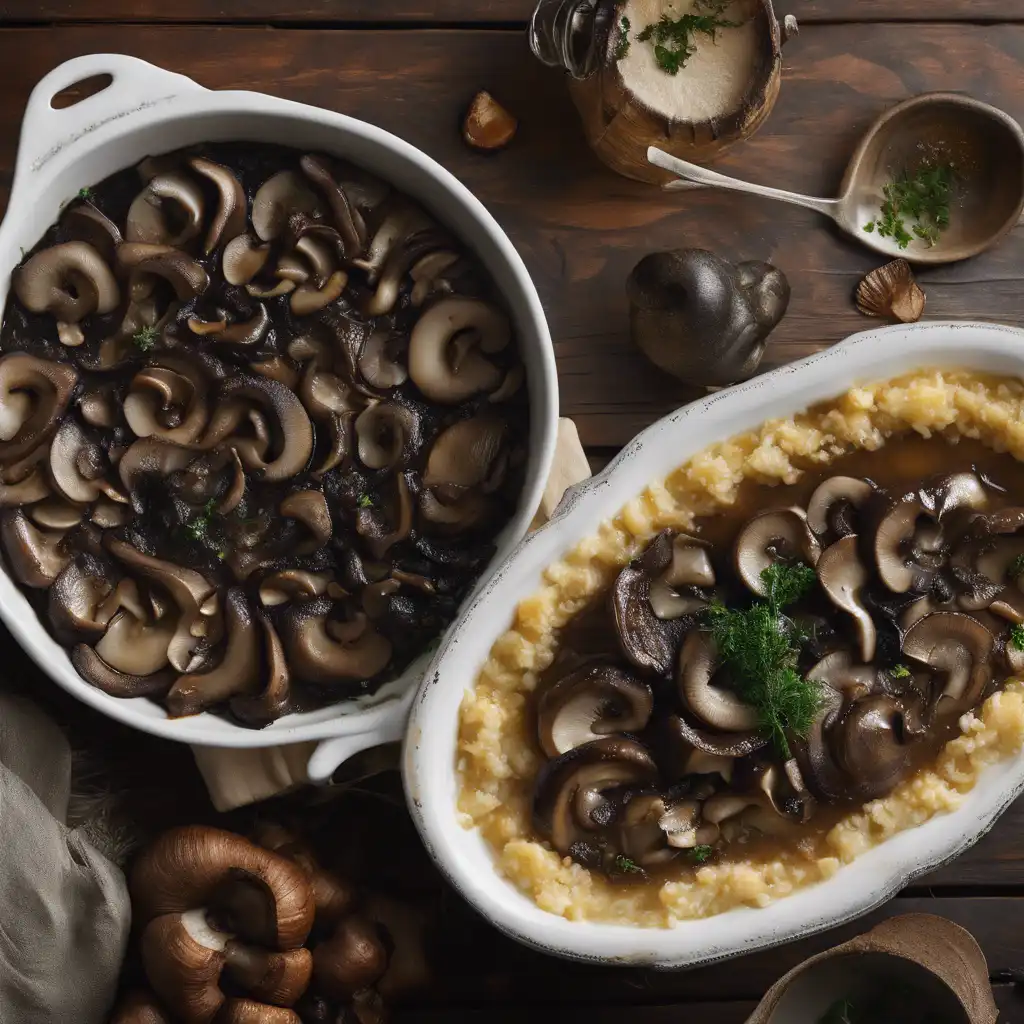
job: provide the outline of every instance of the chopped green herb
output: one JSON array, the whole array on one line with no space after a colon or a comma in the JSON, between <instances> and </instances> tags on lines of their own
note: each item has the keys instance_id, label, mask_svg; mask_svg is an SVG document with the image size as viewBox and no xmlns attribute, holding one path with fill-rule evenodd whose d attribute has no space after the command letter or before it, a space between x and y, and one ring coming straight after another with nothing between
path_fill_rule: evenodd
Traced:
<instances>
[{"instance_id":1,"label":"chopped green herb","mask_svg":"<svg viewBox=\"0 0 1024 1024\"><path fill-rule=\"evenodd\" d=\"M185 531L193 540L201 541L206 539L211 521L215 513L216 499L210 499L204 506L202 513L192 518L185 526Z\"/></svg>"},{"instance_id":2,"label":"chopped green herb","mask_svg":"<svg viewBox=\"0 0 1024 1024\"><path fill-rule=\"evenodd\" d=\"M673 20L665 13L658 22L649 25L634 37L638 42L652 42L656 64L667 73L674 76L686 64L696 51L695 35L702 34L716 40L718 29L736 27L740 23L727 20L721 16L732 0L698 0L694 8L706 13L690 13Z\"/></svg>"},{"instance_id":3,"label":"chopped green herb","mask_svg":"<svg viewBox=\"0 0 1024 1024\"><path fill-rule=\"evenodd\" d=\"M78 191L78 197L83 200L88 200L92 199L93 195L93 190L88 187L84 187Z\"/></svg>"},{"instance_id":4,"label":"chopped green herb","mask_svg":"<svg viewBox=\"0 0 1024 1024\"><path fill-rule=\"evenodd\" d=\"M1017 623L1011 628L1010 635L1010 644L1015 648L1019 650L1024 650L1024 624Z\"/></svg>"},{"instance_id":5,"label":"chopped green herb","mask_svg":"<svg viewBox=\"0 0 1024 1024\"><path fill-rule=\"evenodd\" d=\"M791 754L786 734L806 735L821 704L821 691L817 684L803 678L796 669L801 637L783 613L783 609L806 594L814 582L815 572L806 565L777 562L763 571L762 578L768 592L767 601L755 602L747 609L729 609L716 601L705 611L705 619L721 656L741 697L757 709L763 729L768 732L780 753L787 758Z\"/></svg>"},{"instance_id":6,"label":"chopped green herb","mask_svg":"<svg viewBox=\"0 0 1024 1024\"><path fill-rule=\"evenodd\" d=\"M639 873L643 870L632 860L622 855L617 855L614 862L616 869L624 873Z\"/></svg>"},{"instance_id":7,"label":"chopped green herb","mask_svg":"<svg viewBox=\"0 0 1024 1024\"><path fill-rule=\"evenodd\" d=\"M713 848L709 845L699 845L689 850L689 856L693 863L702 864L709 860L713 853Z\"/></svg>"},{"instance_id":8,"label":"chopped green herb","mask_svg":"<svg viewBox=\"0 0 1024 1024\"><path fill-rule=\"evenodd\" d=\"M884 198L877 220L866 223L863 230L870 233L877 229L880 236L893 238L901 249L905 249L915 236L933 247L950 222L949 202L954 178L952 167L947 164L924 165L913 175L903 174L883 187ZM911 229L907 229L907 221L911 221Z\"/></svg>"},{"instance_id":9,"label":"chopped green herb","mask_svg":"<svg viewBox=\"0 0 1024 1024\"><path fill-rule=\"evenodd\" d=\"M374 506L374 501L372 495L365 493L361 493L357 500L357 506L360 508L370 508Z\"/></svg>"},{"instance_id":10,"label":"chopped green herb","mask_svg":"<svg viewBox=\"0 0 1024 1024\"><path fill-rule=\"evenodd\" d=\"M143 352L148 352L154 345L158 337L158 330L153 326L143 326L133 337L134 344Z\"/></svg>"},{"instance_id":11,"label":"chopped green herb","mask_svg":"<svg viewBox=\"0 0 1024 1024\"><path fill-rule=\"evenodd\" d=\"M890 670L890 675L896 679L909 678L911 674L910 669L904 664L900 663L893 666Z\"/></svg>"},{"instance_id":12,"label":"chopped green herb","mask_svg":"<svg viewBox=\"0 0 1024 1024\"><path fill-rule=\"evenodd\" d=\"M1007 572L1009 576L1015 578L1024 573L1024 553L1015 557L1010 563Z\"/></svg>"},{"instance_id":13,"label":"chopped green herb","mask_svg":"<svg viewBox=\"0 0 1024 1024\"><path fill-rule=\"evenodd\" d=\"M614 54L614 59L619 62L628 54L630 46L629 32L631 27L629 18L624 16L620 18L619 27L619 35Z\"/></svg>"}]
</instances>

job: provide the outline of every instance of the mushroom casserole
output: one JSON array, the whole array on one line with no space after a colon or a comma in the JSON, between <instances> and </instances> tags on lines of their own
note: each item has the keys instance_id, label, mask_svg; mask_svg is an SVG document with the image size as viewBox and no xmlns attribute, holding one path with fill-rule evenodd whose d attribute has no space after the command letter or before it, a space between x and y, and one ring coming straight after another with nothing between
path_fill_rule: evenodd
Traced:
<instances>
[{"instance_id":1,"label":"mushroom casserole","mask_svg":"<svg viewBox=\"0 0 1024 1024\"><path fill-rule=\"evenodd\" d=\"M951 371L924 373L852 390L833 402L710 447L638 498L546 572L544 588L519 606L513 627L498 642L462 707L458 748L462 824L478 827L495 852L500 871L545 909L572 918L651 926L767 902L829 876L864 850L957 804L984 766L1019 750L1024 740L1024 687L1013 678L1024 669L1024 464L1024 384Z\"/></svg>"},{"instance_id":2,"label":"mushroom casserole","mask_svg":"<svg viewBox=\"0 0 1024 1024\"><path fill-rule=\"evenodd\" d=\"M215 708L254 728L294 711L357 696L396 676L438 635L493 554L494 539L516 506L524 471L528 417L523 371L509 321L482 266L419 206L368 174L339 160L265 144L233 143L190 148L149 159L82 192L14 272L0 342L0 534L6 565L85 680L115 696L155 698L175 717Z\"/></svg>"}]
</instances>

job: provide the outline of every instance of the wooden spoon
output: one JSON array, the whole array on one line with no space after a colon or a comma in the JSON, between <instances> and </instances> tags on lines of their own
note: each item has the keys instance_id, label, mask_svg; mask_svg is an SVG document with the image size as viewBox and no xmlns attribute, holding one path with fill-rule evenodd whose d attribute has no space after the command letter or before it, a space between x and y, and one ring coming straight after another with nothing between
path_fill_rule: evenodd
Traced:
<instances>
[{"instance_id":1,"label":"wooden spoon","mask_svg":"<svg viewBox=\"0 0 1024 1024\"><path fill-rule=\"evenodd\" d=\"M750 183L680 160L653 146L648 151L648 161L683 179L663 186L667 191L714 187L758 195L813 209L827 216L859 242L890 257L900 257L922 264L942 264L974 256L998 242L1017 222L1024 207L1024 131L1009 115L985 103L954 93L928 93L903 102L882 114L863 138L849 164L837 199L818 198ZM955 177L950 204L950 223L932 246L916 237L902 250L893 238L864 230L866 224L878 221L884 186L903 173L913 173L924 162L952 165Z\"/></svg>"}]
</instances>

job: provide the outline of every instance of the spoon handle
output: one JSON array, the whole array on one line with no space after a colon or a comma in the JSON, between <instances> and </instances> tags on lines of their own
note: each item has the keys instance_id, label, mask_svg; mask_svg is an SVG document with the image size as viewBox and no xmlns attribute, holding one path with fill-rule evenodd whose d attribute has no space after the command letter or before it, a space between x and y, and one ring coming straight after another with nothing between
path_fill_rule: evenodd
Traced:
<instances>
[{"instance_id":1,"label":"spoon handle","mask_svg":"<svg viewBox=\"0 0 1024 1024\"><path fill-rule=\"evenodd\" d=\"M704 167L684 161L652 146L646 151L649 162L678 176L682 181L671 182L663 187L667 190L688 190L697 187L712 187L752 194L812 209L835 220L837 215L838 200L814 197L760 185L727 176Z\"/></svg>"}]
</instances>

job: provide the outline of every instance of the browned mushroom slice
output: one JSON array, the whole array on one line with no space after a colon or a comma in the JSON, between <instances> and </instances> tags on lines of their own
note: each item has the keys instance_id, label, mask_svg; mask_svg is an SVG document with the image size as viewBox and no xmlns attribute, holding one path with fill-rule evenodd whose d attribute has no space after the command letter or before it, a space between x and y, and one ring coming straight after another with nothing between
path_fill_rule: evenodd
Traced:
<instances>
[{"instance_id":1,"label":"browned mushroom slice","mask_svg":"<svg viewBox=\"0 0 1024 1024\"><path fill-rule=\"evenodd\" d=\"M848 777L850 793L865 799L873 799L888 793L911 769L910 744L904 720L908 712L903 700L884 694L878 694L859 699L845 714L836 727L832 742L840 764Z\"/></svg>"},{"instance_id":2,"label":"browned mushroom slice","mask_svg":"<svg viewBox=\"0 0 1024 1024\"><path fill-rule=\"evenodd\" d=\"M819 689L820 697L819 707L804 738L792 737L791 743L802 770L802 774L811 789L819 798L836 801L846 795L847 782L831 748L829 741L830 731L838 719L843 706L843 694L831 685L831 679L835 676L830 665L827 671L820 662L807 676L822 684ZM849 690L853 696L863 696L856 679Z\"/></svg>"},{"instance_id":3,"label":"browned mushroom slice","mask_svg":"<svg viewBox=\"0 0 1024 1024\"><path fill-rule=\"evenodd\" d=\"M650 600L651 583L670 567L673 556L672 534L666 530L653 541L643 554L620 571L611 589L610 601L621 649L629 661L641 670L667 676L673 669L678 648L684 635L693 626L693 617L687 616L661 620L655 613Z\"/></svg>"},{"instance_id":4,"label":"browned mushroom slice","mask_svg":"<svg viewBox=\"0 0 1024 1024\"><path fill-rule=\"evenodd\" d=\"M305 526L310 534L309 539L296 546L294 552L299 555L311 553L323 547L331 538L333 531L332 522L326 499L322 492L311 490L305 490L291 493L280 503L279 512L283 517L297 520Z\"/></svg>"},{"instance_id":5,"label":"browned mushroom slice","mask_svg":"<svg viewBox=\"0 0 1024 1024\"><path fill-rule=\"evenodd\" d=\"M631 796L623 810L617 838L621 854L638 867L647 869L666 864L678 855L678 847L672 840L685 843L688 833L694 831L700 807L695 801L678 801L670 810L661 795L644 793ZM671 824L671 832L661 824Z\"/></svg>"},{"instance_id":6,"label":"browned mushroom slice","mask_svg":"<svg viewBox=\"0 0 1024 1024\"><path fill-rule=\"evenodd\" d=\"M882 581L888 589L896 593L925 590L943 560L943 536L941 526L926 514L925 508L917 498L911 497L898 502L882 517L875 534L874 551L877 570Z\"/></svg>"},{"instance_id":7,"label":"browned mushroom slice","mask_svg":"<svg viewBox=\"0 0 1024 1024\"><path fill-rule=\"evenodd\" d=\"M291 171L281 171L267 180L256 193L253 199L251 217L254 230L261 240L268 241L278 238L286 230L289 217L296 213L314 214L318 207L317 197L297 174Z\"/></svg>"},{"instance_id":8,"label":"browned mushroom slice","mask_svg":"<svg viewBox=\"0 0 1024 1024\"><path fill-rule=\"evenodd\" d=\"M391 313L398 301L402 285L409 274L413 265L423 257L451 243L446 234L439 230L427 230L406 240L391 252L378 278L376 290L364 307L364 313L371 317L379 317Z\"/></svg>"},{"instance_id":9,"label":"browned mushroom slice","mask_svg":"<svg viewBox=\"0 0 1024 1024\"><path fill-rule=\"evenodd\" d=\"M351 260L361 255L366 243L366 230L365 223L360 213L350 200L343 187L338 184L325 160L315 155L305 155L300 160L300 167L308 179L323 195L331 211L333 222L340 234L344 244L346 257Z\"/></svg>"},{"instance_id":10,"label":"browned mushroom slice","mask_svg":"<svg viewBox=\"0 0 1024 1024\"><path fill-rule=\"evenodd\" d=\"M148 477L166 478L173 473L184 469L195 457L195 453L186 448L145 436L134 442L122 456L118 464L118 475L137 512L143 511L140 489L143 480Z\"/></svg>"},{"instance_id":11,"label":"browned mushroom slice","mask_svg":"<svg viewBox=\"0 0 1024 1024\"><path fill-rule=\"evenodd\" d=\"M434 222L423 210L402 197L388 202L368 244L365 257L352 260L354 265L366 271L371 284L376 282L392 253L411 237L434 226Z\"/></svg>"},{"instance_id":12,"label":"browned mushroom slice","mask_svg":"<svg viewBox=\"0 0 1024 1024\"><path fill-rule=\"evenodd\" d=\"M90 202L74 202L62 214L60 222L61 232L67 240L85 242L94 248L109 265L114 264L116 248L123 240L119 228L94 205Z\"/></svg>"},{"instance_id":13,"label":"browned mushroom slice","mask_svg":"<svg viewBox=\"0 0 1024 1024\"><path fill-rule=\"evenodd\" d=\"M878 672L874 666L855 662L852 653L846 650L838 650L830 653L816 663L807 674L807 680L821 683L843 695L848 701L857 699L872 692L876 687Z\"/></svg>"},{"instance_id":14,"label":"browned mushroom slice","mask_svg":"<svg viewBox=\"0 0 1024 1024\"><path fill-rule=\"evenodd\" d=\"M807 788L797 761L793 758L788 758L785 762L768 764L758 775L757 785L772 810L779 816L792 819L801 824L806 824L813 816L816 809L816 801Z\"/></svg>"},{"instance_id":15,"label":"browned mushroom slice","mask_svg":"<svg viewBox=\"0 0 1024 1024\"><path fill-rule=\"evenodd\" d=\"M289 609L282 628L282 636L290 667L297 677L309 682L327 686L349 681L368 680L380 673L390 661L392 651L390 642L373 628L368 621L361 622L349 634L332 636L327 627L332 604L330 599L324 598L295 604Z\"/></svg>"},{"instance_id":16,"label":"browned mushroom slice","mask_svg":"<svg viewBox=\"0 0 1024 1024\"><path fill-rule=\"evenodd\" d=\"M29 468L24 476L12 483L0 482L0 507L12 507L31 504L46 498L50 493L50 488L45 474L37 464ZM42 447L42 453L46 455L46 449ZM0 473L0 481L4 474Z\"/></svg>"},{"instance_id":17,"label":"browned mushroom slice","mask_svg":"<svg viewBox=\"0 0 1024 1024\"><path fill-rule=\"evenodd\" d=\"M716 669L717 654L714 642L709 634L695 630L688 635L681 649L678 664L678 686L680 698L688 711L710 728L725 732L742 732L756 730L759 724L759 717L756 709L742 700L734 693L712 682Z\"/></svg>"},{"instance_id":18,"label":"browned mushroom slice","mask_svg":"<svg viewBox=\"0 0 1024 1024\"><path fill-rule=\"evenodd\" d=\"M873 661L877 640L877 631L873 620L862 602L860 594L869 579L869 575L859 556L857 535L848 534L823 551L816 566L819 582L835 606L851 615L854 620L858 635L861 661L868 662Z\"/></svg>"},{"instance_id":19,"label":"browned mushroom slice","mask_svg":"<svg viewBox=\"0 0 1024 1024\"><path fill-rule=\"evenodd\" d=\"M259 304L254 314L247 321L240 321L226 326L215 334L214 340L219 343L247 346L254 346L259 344L264 338L272 325L270 316L263 304Z\"/></svg>"},{"instance_id":20,"label":"browned mushroom slice","mask_svg":"<svg viewBox=\"0 0 1024 1024\"><path fill-rule=\"evenodd\" d=\"M555 757L573 748L608 734L641 731L646 725L653 709L653 696L650 686L614 666L596 665L581 668L564 677L543 693L539 701L537 722L539 742L547 757Z\"/></svg>"},{"instance_id":21,"label":"browned mushroom slice","mask_svg":"<svg viewBox=\"0 0 1024 1024\"><path fill-rule=\"evenodd\" d=\"M928 483L921 490L921 500L927 510L940 522L951 513L959 509L983 509L987 504L988 499L983 483L974 472L963 472L941 477Z\"/></svg>"},{"instance_id":22,"label":"browned mushroom slice","mask_svg":"<svg viewBox=\"0 0 1024 1024\"><path fill-rule=\"evenodd\" d=\"M945 674L945 683L936 703L936 713L958 713L977 705L992 677L991 659L994 643L993 635L977 620L965 614L950 612L936 612L919 620L905 635L902 648L905 655L930 666L934 670Z\"/></svg>"},{"instance_id":23,"label":"browned mushroom slice","mask_svg":"<svg viewBox=\"0 0 1024 1024\"><path fill-rule=\"evenodd\" d=\"M169 245L175 247L184 245L200 233L204 216L204 203L201 189L197 183L177 172L171 171L154 176L132 202L127 215L125 235L127 241Z\"/></svg>"},{"instance_id":24,"label":"browned mushroom slice","mask_svg":"<svg viewBox=\"0 0 1024 1024\"><path fill-rule=\"evenodd\" d=\"M364 343L357 362L359 371L371 387L386 390L402 384L408 377L408 370L402 361L407 347L407 340L402 334L378 328L372 332Z\"/></svg>"},{"instance_id":25,"label":"browned mushroom slice","mask_svg":"<svg viewBox=\"0 0 1024 1024\"><path fill-rule=\"evenodd\" d=\"M392 488L387 495L388 499L383 508L373 504L367 507L360 506L356 513L356 532L367 540L371 552L375 558L384 558L391 547L408 536L412 528L413 508L411 489L404 473L394 475Z\"/></svg>"},{"instance_id":26,"label":"browned mushroom slice","mask_svg":"<svg viewBox=\"0 0 1024 1024\"><path fill-rule=\"evenodd\" d=\"M79 376L71 365L46 361L24 353L11 353L0 357L0 463L7 466L27 456L50 436L64 412Z\"/></svg>"},{"instance_id":27,"label":"browned mushroom slice","mask_svg":"<svg viewBox=\"0 0 1024 1024\"><path fill-rule=\"evenodd\" d=\"M283 646L277 633L265 614L258 612L256 617L260 627L263 641L262 678L262 690L256 694L235 696L230 699L231 712L247 725L258 727L264 726L288 713L291 709L290 676Z\"/></svg>"},{"instance_id":28,"label":"browned mushroom slice","mask_svg":"<svg viewBox=\"0 0 1024 1024\"><path fill-rule=\"evenodd\" d=\"M409 354L409 376L427 398L443 404L457 404L480 392L495 390L504 376L502 369L485 357L505 349L511 338L511 328L506 315L493 306L476 298L448 297L440 300L421 314L410 335Z\"/></svg>"},{"instance_id":29,"label":"browned mushroom slice","mask_svg":"<svg viewBox=\"0 0 1024 1024\"><path fill-rule=\"evenodd\" d=\"M214 667L205 671L187 674L177 679L165 698L165 705L172 718L197 714L230 698L250 693L258 687L260 670L260 637L256 622L242 591L237 588L230 588L225 597L226 641L222 656Z\"/></svg>"},{"instance_id":30,"label":"browned mushroom slice","mask_svg":"<svg viewBox=\"0 0 1024 1024\"><path fill-rule=\"evenodd\" d=\"M359 460L368 468L378 470L389 470L410 460L420 446L420 419L415 410L393 402L373 402L355 418L354 425Z\"/></svg>"},{"instance_id":31,"label":"browned mushroom slice","mask_svg":"<svg viewBox=\"0 0 1024 1024\"><path fill-rule=\"evenodd\" d=\"M74 419L69 418L64 420L54 437L50 448L49 467L51 477L59 492L72 502L89 503L96 499L102 491L101 480L108 467L107 457L100 445L89 440L82 429Z\"/></svg>"},{"instance_id":32,"label":"browned mushroom slice","mask_svg":"<svg viewBox=\"0 0 1024 1024\"><path fill-rule=\"evenodd\" d=\"M564 855L572 854L575 842L586 840L613 825L617 809L611 801L611 792L626 786L642 787L656 784L658 780L657 766L645 748L635 741L618 737L605 737L574 748L556 759L546 763L537 775L533 799L533 823L536 831Z\"/></svg>"},{"instance_id":33,"label":"browned mushroom slice","mask_svg":"<svg viewBox=\"0 0 1024 1024\"><path fill-rule=\"evenodd\" d=\"M130 280L131 298L138 303L152 293L155 279L161 279L169 284L178 300L185 301L195 298L205 292L209 285L209 275L200 263L177 249L141 260L132 270Z\"/></svg>"},{"instance_id":34,"label":"browned mushroom slice","mask_svg":"<svg viewBox=\"0 0 1024 1024\"><path fill-rule=\"evenodd\" d=\"M222 165L201 157L193 157L188 161L194 171L213 182L218 192L218 208L210 224L204 243L204 253L209 254L219 246L243 233L246 226L246 196L241 184L234 172Z\"/></svg>"},{"instance_id":35,"label":"browned mushroom slice","mask_svg":"<svg viewBox=\"0 0 1024 1024\"><path fill-rule=\"evenodd\" d=\"M318 286L306 283L300 285L291 293L290 308L294 316L308 316L324 308L340 298L348 282L348 276L345 271L335 270L322 285Z\"/></svg>"},{"instance_id":36,"label":"browned mushroom slice","mask_svg":"<svg viewBox=\"0 0 1024 1024\"><path fill-rule=\"evenodd\" d=\"M460 260L458 253L444 248L433 250L418 260L410 269L409 276L414 283L410 295L410 301L414 307L422 306L434 293L446 293L452 290L448 273L456 267Z\"/></svg>"},{"instance_id":37,"label":"browned mushroom slice","mask_svg":"<svg viewBox=\"0 0 1024 1024\"><path fill-rule=\"evenodd\" d=\"M692 722L685 712L681 714L669 716L663 727L663 736L677 746L682 742L705 753L727 758L743 757L766 746L770 740L766 733L756 730L736 732L720 732L710 729L703 729Z\"/></svg>"},{"instance_id":38,"label":"browned mushroom slice","mask_svg":"<svg viewBox=\"0 0 1024 1024\"><path fill-rule=\"evenodd\" d=\"M71 557L65 550L63 531L51 531L38 528L28 517L23 508L5 510L0 516L0 539L12 573L19 582L31 588L47 588L53 583L69 562Z\"/></svg>"},{"instance_id":39,"label":"browned mushroom slice","mask_svg":"<svg viewBox=\"0 0 1024 1024\"><path fill-rule=\"evenodd\" d=\"M807 504L807 524L818 537L827 536L837 538L858 532L857 512L868 502L874 491L872 484L864 479L846 476L834 476L826 479L816 488Z\"/></svg>"},{"instance_id":40,"label":"browned mushroom slice","mask_svg":"<svg viewBox=\"0 0 1024 1024\"><path fill-rule=\"evenodd\" d=\"M684 534L678 534L673 540L672 560L665 572L652 581L650 588L650 603L655 615L660 619L672 619L697 612L707 606L708 600L697 588L711 588L715 582L715 573L708 554L707 545L702 541Z\"/></svg>"},{"instance_id":41,"label":"browned mushroom slice","mask_svg":"<svg viewBox=\"0 0 1024 1024\"><path fill-rule=\"evenodd\" d=\"M270 244L260 244L257 239L248 234L241 234L229 241L224 250L222 258L222 269L225 280L231 285L240 286L249 284L263 270L270 256Z\"/></svg>"},{"instance_id":42,"label":"browned mushroom slice","mask_svg":"<svg viewBox=\"0 0 1024 1024\"><path fill-rule=\"evenodd\" d=\"M737 536L734 547L734 563L738 576L752 592L763 597L767 593L762 573L775 562L801 560L812 566L816 565L820 552L820 545L808 526L806 516L802 509L791 507L758 513L746 523Z\"/></svg>"},{"instance_id":43,"label":"browned mushroom slice","mask_svg":"<svg viewBox=\"0 0 1024 1024\"><path fill-rule=\"evenodd\" d=\"M76 324L92 313L107 314L116 307L120 298L119 288L111 270L98 251L86 242L67 242L47 248L30 257L12 276L12 284L16 295L26 308L35 313L49 312L61 324Z\"/></svg>"},{"instance_id":44,"label":"browned mushroom slice","mask_svg":"<svg viewBox=\"0 0 1024 1024\"><path fill-rule=\"evenodd\" d=\"M147 676L130 675L117 670L106 663L92 647L82 643L73 648L71 659L73 666L86 681L111 696L128 699L140 697L160 697L164 695L175 679L176 673L171 669L164 669Z\"/></svg>"},{"instance_id":45,"label":"browned mushroom slice","mask_svg":"<svg viewBox=\"0 0 1024 1024\"><path fill-rule=\"evenodd\" d=\"M83 555L68 563L48 591L48 615L56 636L64 643L69 645L82 640L94 642L102 636L114 614L123 607L128 607L140 620L146 616L135 581L125 578L114 587L102 564L91 556Z\"/></svg>"},{"instance_id":46,"label":"browned mushroom slice","mask_svg":"<svg viewBox=\"0 0 1024 1024\"><path fill-rule=\"evenodd\" d=\"M274 607L295 599L303 600L322 596L327 592L330 581L330 577L301 570L292 569L275 572L269 575L260 583L258 591L261 603L266 607Z\"/></svg>"},{"instance_id":47,"label":"browned mushroom slice","mask_svg":"<svg viewBox=\"0 0 1024 1024\"><path fill-rule=\"evenodd\" d=\"M188 445L198 441L210 416L207 381L202 370L181 360L166 356L159 364L151 365L137 373L130 383L123 407L124 416L133 433L140 438L152 437L171 444Z\"/></svg>"}]
</instances>

